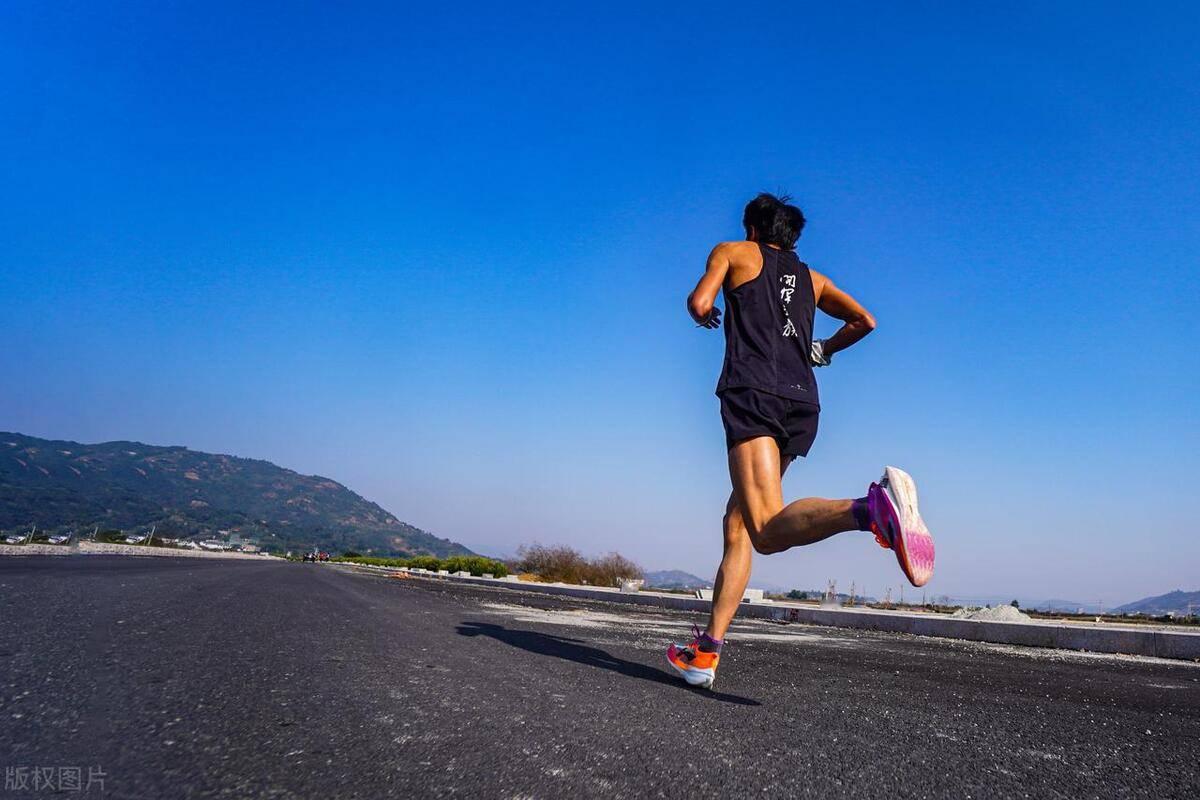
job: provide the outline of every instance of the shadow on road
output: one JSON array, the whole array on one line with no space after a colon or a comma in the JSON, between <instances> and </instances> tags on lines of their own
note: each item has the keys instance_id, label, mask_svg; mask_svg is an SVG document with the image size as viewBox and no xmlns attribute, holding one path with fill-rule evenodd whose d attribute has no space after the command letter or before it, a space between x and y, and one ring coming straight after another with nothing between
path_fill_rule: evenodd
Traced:
<instances>
[{"instance_id":1,"label":"shadow on road","mask_svg":"<svg viewBox=\"0 0 1200 800\"><path fill-rule=\"evenodd\" d=\"M554 657L597 668L609 670L628 676L668 685L676 689L688 689L685 683L661 670L647 665L618 658L601 649L583 644L582 640L552 635L529 630L509 629L497 624L474 622L464 622L457 627L457 632L464 636L487 636L509 645L535 654ZM724 702L750 706L759 706L759 701L714 691L693 689L694 694Z\"/></svg>"}]
</instances>

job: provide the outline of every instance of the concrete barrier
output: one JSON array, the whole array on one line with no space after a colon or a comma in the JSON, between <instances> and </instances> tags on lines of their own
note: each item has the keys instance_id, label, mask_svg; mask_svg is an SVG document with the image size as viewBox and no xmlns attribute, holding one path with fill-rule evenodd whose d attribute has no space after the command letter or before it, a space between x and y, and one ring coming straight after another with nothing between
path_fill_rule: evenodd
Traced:
<instances>
[{"instance_id":1,"label":"concrete barrier","mask_svg":"<svg viewBox=\"0 0 1200 800\"><path fill-rule=\"evenodd\" d=\"M1150 625L1042 621L1006 622L962 619L943 614L856 608L831 608L777 602L769 604L745 603L738 613L740 617L992 643L1200 661L1200 633ZM454 578L469 583L543 594L703 613L710 609L712 600L657 592L626 593L617 588L585 587L561 584L498 581L472 577ZM379 567L369 571L395 571Z\"/></svg>"},{"instance_id":2,"label":"concrete barrier","mask_svg":"<svg viewBox=\"0 0 1200 800\"><path fill-rule=\"evenodd\" d=\"M741 602L746 603L769 604L775 602L764 597L764 592L760 589L748 589L744 590ZM695 590L695 597L700 600L711 601L713 597L713 589L709 588Z\"/></svg>"},{"instance_id":3,"label":"concrete barrier","mask_svg":"<svg viewBox=\"0 0 1200 800\"><path fill-rule=\"evenodd\" d=\"M212 558L267 561L271 558L264 555L225 551L210 551L163 547L155 547L87 541L81 541L69 546L60 546L44 544L12 545L0 545L0 556L7 555L13 556L54 555L64 556L73 555L115 555L161 557Z\"/></svg>"},{"instance_id":4,"label":"concrete barrier","mask_svg":"<svg viewBox=\"0 0 1200 800\"><path fill-rule=\"evenodd\" d=\"M24 556L39 555L70 555L79 553L76 547L44 544L32 544L14 545L0 544L0 555Z\"/></svg>"}]
</instances>

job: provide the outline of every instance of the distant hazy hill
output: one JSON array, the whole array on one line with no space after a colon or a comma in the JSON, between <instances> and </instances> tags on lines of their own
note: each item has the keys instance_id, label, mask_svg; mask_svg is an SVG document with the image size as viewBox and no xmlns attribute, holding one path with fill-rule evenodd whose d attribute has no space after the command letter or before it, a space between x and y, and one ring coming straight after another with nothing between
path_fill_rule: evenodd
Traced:
<instances>
[{"instance_id":1,"label":"distant hazy hill","mask_svg":"<svg viewBox=\"0 0 1200 800\"><path fill-rule=\"evenodd\" d=\"M1144 598L1119 607L1114 610L1118 613L1143 613L1149 615L1161 615L1173 612L1181 615L1189 613L1189 604L1193 613L1200 613L1200 591L1186 592L1177 590L1159 596Z\"/></svg>"},{"instance_id":2,"label":"distant hazy hill","mask_svg":"<svg viewBox=\"0 0 1200 800\"><path fill-rule=\"evenodd\" d=\"M677 589L688 589L711 588L714 582L710 579L702 578L682 570L662 570L645 573L645 584L647 588ZM785 594L789 590L776 584L751 581L749 586L770 593Z\"/></svg>"},{"instance_id":3,"label":"distant hazy hill","mask_svg":"<svg viewBox=\"0 0 1200 800\"><path fill-rule=\"evenodd\" d=\"M92 445L40 439L15 433L0 433L0 531L25 531L33 523L46 530L106 528L129 529L157 525L161 535L174 537L230 531L284 548L319 547L336 550L350 549L382 553L450 555L471 553L464 547L405 523L335 481L315 476L304 476L269 462L193 451L183 447L160 447L131 442L112 442Z\"/></svg>"},{"instance_id":4,"label":"distant hazy hill","mask_svg":"<svg viewBox=\"0 0 1200 800\"><path fill-rule=\"evenodd\" d=\"M1081 601L1066 599L1051 598L1038 603L1022 604L1022 608L1030 608L1049 611L1073 613L1081 611L1085 613L1097 613L1104 609L1098 601Z\"/></svg>"},{"instance_id":5,"label":"distant hazy hill","mask_svg":"<svg viewBox=\"0 0 1200 800\"><path fill-rule=\"evenodd\" d=\"M649 572L645 573L645 586L650 587L668 589L690 589L711 587L712 582L680 570L662 570L664 571Z\"/></svg>"}]
</instances>

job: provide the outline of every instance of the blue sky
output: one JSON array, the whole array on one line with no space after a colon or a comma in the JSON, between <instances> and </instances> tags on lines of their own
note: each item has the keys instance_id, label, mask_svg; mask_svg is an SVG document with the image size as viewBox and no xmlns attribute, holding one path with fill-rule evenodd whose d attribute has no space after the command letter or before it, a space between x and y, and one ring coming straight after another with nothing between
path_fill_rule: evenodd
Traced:
<instances>
[{"instance_id":1,"label":"blue sky","mask_svg":"<svg viewBox=\"0 0 1200 800\"><path fill-rule=\"evenodd\" d=\"M915 474L940 551L932 592L1123 601L1176 588L1200 589L1200 545L1190 508L1198 462L1197 254L1200 250L1200 12L1191 4L775 4L740 10L726 4L645 8L643 4L366 7L156 3L7 5L0 16L0 368L0 429L86 441L128 439L257 457L340 480L408 521L488 553L511 553L521 542L571 543L590 553L618 549L649 567L713 572L728 481L714 386L722 352L721 335L693 328L682 305L715 241L739 237L740 206L758 190L788 190L809 216L800 256L861 299L880 321L876 334L821 373L824 410L818 445L785 481L787 495L857 496L888 462ZM893 561L864 536L851 535L756 562L755 578L792 587L854 582L878 595L901 580Z\"/></svg>"}]
</instances>

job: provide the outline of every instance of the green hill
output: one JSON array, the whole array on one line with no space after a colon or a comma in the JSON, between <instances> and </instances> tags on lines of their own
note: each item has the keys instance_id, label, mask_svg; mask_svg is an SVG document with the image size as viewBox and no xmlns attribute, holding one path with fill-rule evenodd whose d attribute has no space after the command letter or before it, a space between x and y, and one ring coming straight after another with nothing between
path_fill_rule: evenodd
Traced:
<instances>
[{"instance_id":1,"label":"green hill","mask_svg":"<svg viewBox=\"0 0 1200 800\"><path fill-rule=\"evenodd\" d=\"M260 541L264 547L275 550L311 548L405 555L430 554L440 556L472 553L467 548L405 523L335 481L316 476L305 476L265 461L129 442L111 442L93 445L41 439L14 433L0 433L0 532L27 531L33 523L41 530L144 529L156 524L161 536L192 537L234 534Z\"/></svg>"},{"instance_id":2,"label":"green hill","mask_svg":"<svg viewBox=\"0 0 1200 800\"><path fill-rule=\"evenodd\" d=\"M1200 613L1200 591L1187 592L1176 590L1165 594L1141 599L1114 609L1115 613L1140 613L1153 616L1171 613L1178 615L1186 615L1190 613Z\"/></svg>"}]
</instances>

